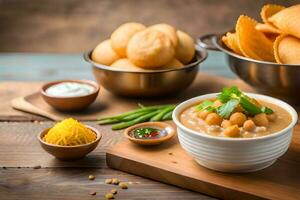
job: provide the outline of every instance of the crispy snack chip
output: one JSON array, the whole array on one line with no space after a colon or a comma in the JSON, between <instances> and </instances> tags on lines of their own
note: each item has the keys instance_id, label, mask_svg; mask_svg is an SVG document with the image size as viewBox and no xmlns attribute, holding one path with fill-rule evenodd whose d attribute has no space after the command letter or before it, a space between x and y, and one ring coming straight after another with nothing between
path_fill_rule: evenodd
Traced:
<instances>
[{"instance_id":1,"label":"crispy snack chip","mask_svg":"<svg viewBox=\"0 0 300 200\"><path fill-rule=\"evenodd\" d=\"M232 50L236 53L240 55L242 55L242 53L240 49L238 44L237 37L236 33L233 33L227 32L226 36L224 36L223 35L222 40L226 46Z\"/></svg>"},{"instance_id":2,"label":"crispy snack chip","mask_svg":"<svg viewBox=\"0 0 300 200\"><path fill-rule=\"evenodd\" d=\"M263 33L257 30L256 29L257 22L249 17L244 15L241 15L238 20L237 22L236 29L237 39L241 52L246 56L253 59L273 62L275 61L273 49L273 45L272 41L267 38Z\"/></svg>"},{"instance_id":3,"label":"crispy snack chip","mask_svg":"<svg viewBox=\"0 0 300 200\"><path fill-rule=\"evenodd\" d=\"M285 64L299 64L300 62L300 39L284 34L283 34L276 38L276 39L274 43L274 52L275 58L278 63Z\"/></svg>"},{"instance_id":4,"label":"crispy snack chip","mask_svg":"<svg viewBox=\"0 0 300 200\"><path fill-rule=\"evenodd\" d=\"M260 14L262 19L265 24L269 24L271 25L269 21L268 22L268 18L282 10L286 8L283 6L272 4L267 4L262 7L261 12Z\"/></svg>"},{"instance_id":5,"label":"crispy snack chip","mask_svg":"<svg viewBox=\"0 0 300 200\"><path fill-rule=\"evenodd\" d=\"M258 23L255 28L259 31L264 33L271 34L276 34L278 35L282 33L282 31L273 26L269 24L266 24Z\"/></svg>"},{"instance_id":6,"label":"crispy snack chip","mask_svg":"<svg viewBox=\"0 0 300 200\"><path fill-rule=\"evenodd\" d=\"M279 12L271 16L268 20L270 22L285 33L290 34L296 37L300 38L300 4L286 8Z\"/></svg>"}]
</instances>

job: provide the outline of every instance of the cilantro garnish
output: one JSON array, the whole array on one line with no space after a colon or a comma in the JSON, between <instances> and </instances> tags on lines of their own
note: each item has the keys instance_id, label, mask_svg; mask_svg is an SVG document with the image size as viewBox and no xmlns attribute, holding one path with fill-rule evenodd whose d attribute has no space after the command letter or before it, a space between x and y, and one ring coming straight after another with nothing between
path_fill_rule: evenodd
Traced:
<instances>
[{"instance_id":1,"label":"cilantro garnish","mask_svg":"<svg viewBox=\"0 0 300 200\"><path fill-rule=\"evenodd\" d=\"M227 87L223 89L221 93L217 95L217 99L221 101L223 105L217 108L213 108L213 102L208 100L207 100L196 106L196 110L199 111L204 110L211 111L215 111L221 116L226 119L226 117L227 119L239 104L246 114L254 116L255 115L262 113L268 114L272 114L273 110L267 107L263 106L262 107L257 105L253 102L253 99L249 97L238 89L235 85L231 87Z\"/></svg>"},{"instance_id":2,"label":"cilantro garnish","mask_svg":"<svg viewBox=\"0 0 300 200\"><path fill-rule=\"evenodd\" d=\"M195 107L196 110L199 111L210 108L211 106L212 108L213 102L209 100L206 100L204 101Z\"/></svg>"},{"instance_id":3,"label":"cilantro garnish","mask_svg":"<svg viewBox=\"0 0 300 200\"><path fill-rule=\"evenodd\" d=\"M230 100L226 102L226 103L221 106L217 108L217 113L222 117L226 119L228 118L235 108L239 103L240 102L236 99L230 99Z\"/></svg>"}]
</instances>

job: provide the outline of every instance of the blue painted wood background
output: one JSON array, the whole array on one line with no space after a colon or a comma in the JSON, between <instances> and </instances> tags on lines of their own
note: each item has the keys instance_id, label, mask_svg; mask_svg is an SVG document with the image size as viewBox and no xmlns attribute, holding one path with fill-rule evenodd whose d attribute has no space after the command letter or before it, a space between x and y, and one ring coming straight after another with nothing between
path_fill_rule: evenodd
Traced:
<instances>
[{"instance_id":1,"label":"blue painted wood background","mask_svg":"<svg viewBox=\"0 0 300 200\"><path fill-rule=\"evenodd\" d=\"M32 53L0 53L0 81L14 80L23 81L47 81L61 79L94 79L92 74L90 65L84 60L81 54L54 54ZM230 71L223 54L219 52L210 51L207 59L200 67L200 71L205 72L210 74L219 75L232 78L236 76Z\"/></svg>"}]
</instances>

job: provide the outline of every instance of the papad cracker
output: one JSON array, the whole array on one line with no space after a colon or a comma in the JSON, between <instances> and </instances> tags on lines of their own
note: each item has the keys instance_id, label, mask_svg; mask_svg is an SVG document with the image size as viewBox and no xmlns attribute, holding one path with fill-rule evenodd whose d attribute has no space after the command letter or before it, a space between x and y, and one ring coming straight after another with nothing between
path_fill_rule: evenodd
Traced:
<instances>
[{"instance_id":1,"label":"papad cracker","mask_svg":"<svg viewBox=\"0 0 300 200\"><path fill-rule=\"evenodd\" d=\"M240 49L238 44L237 37L236 33L233 33L227 32L226 36L224 36L222 37L222 41L224 42L226 46L236 53L240 55L242 55L242 53Z\"/></svg>"},{"instance_id":2,"label":"papad cracker","mask_svg":"<svg viewBox=\"0 0 300 200\"><path fill-rule=\"evenodd\" d=\"M282 10L286 8L283 6L278 5L274 4L267 4L263 6L260 13L262 19L265 24L270 24L270 21L269 23L268 18L272 16Z\"/></svg>"},{"instance_id":3,"label":"papad cracker","mask_svg":"<svg viewBox=\"0 0 300 200\"><path fill-rule=\"evenodd\" d=\"M255 28L259 31L264 33L271 34L276 34L278 35L282 33L282 31L273 26L269 24L266 24L258 23Z\"/></svg>"},{"instance_id":4,"label":"papad cracker","mask_svg":"<svg viewBox=\"0 0 300 200\"><path fill-rule=\"evenodd\" d=\"M261 32L257 30L256 29L257 22L249 17L244 15L241 15L238 20L237 22L236 29L237 39L241 52L247 57L258 60L274 62L275 61L273 49L273 43Z\"/></svg>"},{"instance_id":5,"label":"papad cracker","mask_svg":"<svg viewBox=\"0 0 300 200\"><path fill-rule=\"evenodd\" d=\"M276 61L277 62L281 64L299 64L300 62L300 39L297 38L289 35L284 34L277 37L274 43L274 53Z\"/></svg>"},{"instance_id":6,"label":"papad cracker","mask_svg":"<svg viewBox=\"0 0 300 200\"><path fill-rule=\"evenodd\" d=\"M285 9L275 14L269 18L268 19L269 23L270 22L278 28L285 33L292 35L298 38L300 38L300 4L294 6L292 6Z\"/></svg>"}]
</instances>

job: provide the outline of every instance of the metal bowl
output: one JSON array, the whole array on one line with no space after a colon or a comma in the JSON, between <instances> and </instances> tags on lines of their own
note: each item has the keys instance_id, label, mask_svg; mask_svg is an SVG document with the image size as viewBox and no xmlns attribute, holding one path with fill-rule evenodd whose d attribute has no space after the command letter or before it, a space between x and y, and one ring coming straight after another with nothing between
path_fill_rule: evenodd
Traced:
<instances>
[{"instance_id":1,"label":"metal bowl","mask_svg":"<svg viewBox=\"0 0 300 200\"><path fill-rule=\"evenodd\" d=\"M204 61L207 57L207 53L205 49L201 48L197 49L195 57L191 63L179 69L173 69L141 71L123 71L107 66L96 63L92 61L90 56L92 51L86 52L83 58L93 66L93 73L99 84L109 91L115 94L124 96L137 97L151 97L160 96L177 93L185 89L192 83L195 78L198 71L199 64Z\"/></svg>"},{"instance_id":2,"label":"metal bowl","mask_svg":"<svg viewBox=\"0 0 300 200\"><path fill-rule=\"evenodd\" d=\"M300 91L300 65L281 64L270 62L261 61L245 57L239 55L234 53L226 47L223 43L221 39L226 33L220 34L207 34L200 37L197 41L197 43L199 46L208 50L213 50L222 51L225 55L230 68L237 76L253 87L259 92L279 98L287 101L293 104L299 104L300 96L296 94Z\"/></svg>"}]
</instances>

